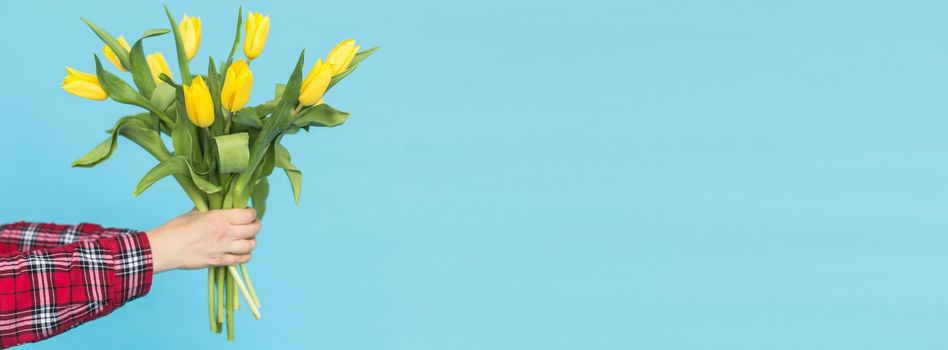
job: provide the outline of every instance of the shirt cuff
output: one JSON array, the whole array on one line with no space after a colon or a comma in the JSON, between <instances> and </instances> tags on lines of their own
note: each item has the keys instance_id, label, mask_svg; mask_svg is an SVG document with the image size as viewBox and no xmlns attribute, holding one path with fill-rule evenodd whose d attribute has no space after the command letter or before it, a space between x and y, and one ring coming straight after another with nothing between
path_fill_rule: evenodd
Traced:
<instances>
[{"instance_id":1,"label":"shirt cuff","mask_svg":"<svg viewBox=\"0 0 948 350\"><path fill-rule=\"evenodd\" d=\"M113 279L111 295L113 308L117 308L134 299L143 296L149 292L153 276L153 263L149 240L144 232L129 230L116 236L103 241L103 247L112 253L112 263L110 267L113 274Z\"/></svg>"}]
</instances>

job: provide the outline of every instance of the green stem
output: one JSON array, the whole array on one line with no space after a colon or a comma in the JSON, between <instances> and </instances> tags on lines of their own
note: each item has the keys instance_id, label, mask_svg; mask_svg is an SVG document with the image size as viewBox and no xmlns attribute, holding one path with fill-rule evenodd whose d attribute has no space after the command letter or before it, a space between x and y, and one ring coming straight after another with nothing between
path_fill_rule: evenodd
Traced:
<instances>
[{"instance_id":1,"label":"green stem","mask_svg":"<svg viewBox=\"0 0 948 350\"><path fill-rule=\"evenodd\" d=\"M226 121L225 123L224 134L230 134L230 130L232 122L233 116L233 112L227 111L225 110Z\"/></svg>"},{"instance_id":2,"label":"green stem","mask_svg":"<svg viewBox=\"0 0 948 350\"><path fill-rule=\"evenodd\" d=\"M254 301L249 291L240 277L235 266L228 266L227 268L229 273L232 281L237 285L238 289L242 294L245 300L247 300L248 307L251 309L251 312L256 319L260 319L261 316ZM234 290L234 296L236 297L237 290Z\"/></svg>"},{"instance_id":3,"label":"green stem","mask_svg":"<svg viewBox=\"0 0 948 350\"><path fill-rule=\"evenodd\" d=\"M215 315L215 273L213 269L208 269L208 307L210 327L211 331L216 333L218 324Z\"/></svg>"},{"instance_id":4,"label":"green stem","mask_svg":"<svg viewBox=\"0 0 948 350\"><path fill-rule=\"evenodd\" d=\"M257 296L248 271L245 264L240 264L239 266L241 270L242 276L246 284L251 296L252 300L248 302L253 302L259 309L261 305Z\"/></svg>"},{"instance_id":5,"label":"green stem","mask_svg":"<svg viewBox=\"0 0 948 350\"><path fill-rule=\"evenodd\" d=\"M225 275L222 267L215 267L214 269L216 273L217 283L217 300L218 328L217 330L219 334L222 331L225 318L224 306L226 285L225 282Z\"/></svg>"},{"instance_id":6,"label":"green stem","mask_svg":"<svg viewBox=\"0 0 948 350\"><path fill-rule=\"evenodd\" d=\"M232 278L227 278L227 284L228 290L227 297L226 317L227 327L227 341L234 341L234 324L233 305L235 300L234 295L231 291L234 289L234 282Z\"/></svg>"}]
</instances>

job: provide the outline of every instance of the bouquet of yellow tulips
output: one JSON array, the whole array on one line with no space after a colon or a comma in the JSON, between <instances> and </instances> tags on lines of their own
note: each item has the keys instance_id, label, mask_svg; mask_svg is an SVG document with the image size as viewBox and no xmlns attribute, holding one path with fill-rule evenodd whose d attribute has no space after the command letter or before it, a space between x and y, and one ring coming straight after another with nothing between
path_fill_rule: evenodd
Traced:
<instances>
[{"instance_id":1,"label":"bouquet of yellow tulips","mask_svg":"<svg viewBox=\"0 0 948 350\"><path fill-rule=\"evenodd\" d=\"M250 63L260 55L266 42L270 23L270 17L250 12L243 24L242 10L238 10L236 35L227 60L219 62L209 57L207 75L192 74L188 64L196 55L201 42L201 19L185 15L179 23L165 6L171 29L147 29L131 47L123 36L116 38L87 19L82 19L104 43L102 55L119 70L129 74L134 87L118 76L106 70L98 56L94 54L95 74L85 73L69 67L62 88L71 94L94 100L108 99L144 108L145 112L121 117L110 131L111 136L73 163L76 167L92 167L106 160L115 150L119 134L139 145L158 160L158 164L145 174L133 192L137 196L163 177L173 176L198 210L245 208L250 202L262 219L269 190L268 178L277 167L287 174L297 203L300 195L303 174L291 163L290 152L280 144L282 136L315 127L335 127L345 122L349 115L322 102L325 93L357 68L377 47L362 52L352 39L340 42L324 59L318 59L307 74L303 75L304 56L302 52L286 84L277 84L273 99L255 106L248 106L253 82ZM228 341L234 338L234 313L240 305L238 295L242 296L254 317L260 319L259 302L246 266L210 268L208 272L208 311L211 331L219 333L226 327ZM143 40L169 34L174 36L179 68L177 80L161 52L144 55ZM233 60L242 37L244 59ZM170 136L172 152L165 145L161 134Z\"/></svg>"}]
</instances>

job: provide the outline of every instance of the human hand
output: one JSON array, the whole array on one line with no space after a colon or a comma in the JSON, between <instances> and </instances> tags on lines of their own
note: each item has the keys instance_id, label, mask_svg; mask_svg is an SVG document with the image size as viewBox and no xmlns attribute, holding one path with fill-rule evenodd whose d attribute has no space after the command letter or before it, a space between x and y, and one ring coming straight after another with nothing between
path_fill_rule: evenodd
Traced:
<instances>
[{"instance_id":1,"label":"human hand","mask_svg":"<svg viewBox=\"0 0 948 350\"><path fill-rule=\"evenodd\" d=\"M172 269L195 269L213 266L228 266L248 262L256 245L255 237L260 229L260 222L256 220L256 213L254 209L227 209L204 212L192 211L171 220L161 226L146 233L151 246L153 262L153 272L157 273Z\"/></svg>"}]
</instances>

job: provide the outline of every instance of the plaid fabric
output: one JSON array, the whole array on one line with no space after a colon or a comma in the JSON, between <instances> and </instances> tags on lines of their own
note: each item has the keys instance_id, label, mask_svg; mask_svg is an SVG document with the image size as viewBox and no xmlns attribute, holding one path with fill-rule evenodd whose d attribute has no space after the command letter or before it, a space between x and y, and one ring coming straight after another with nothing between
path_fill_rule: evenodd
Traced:
<instances>
[{"instance_id":1,"label":"plaid fabric","mask_svg":"<svg viewBox=\"0 0 948 350\"><path fill-rule=\"evenodd\" d=\"M152 278L152 260L149 242L143 232L102 227L94 224L64 225L19 222L0 226L0 349L28 342L35 342L58 334L86 322L108 314L132 299L145 295L150 289Z\"/></svg>"}]
</instances>

